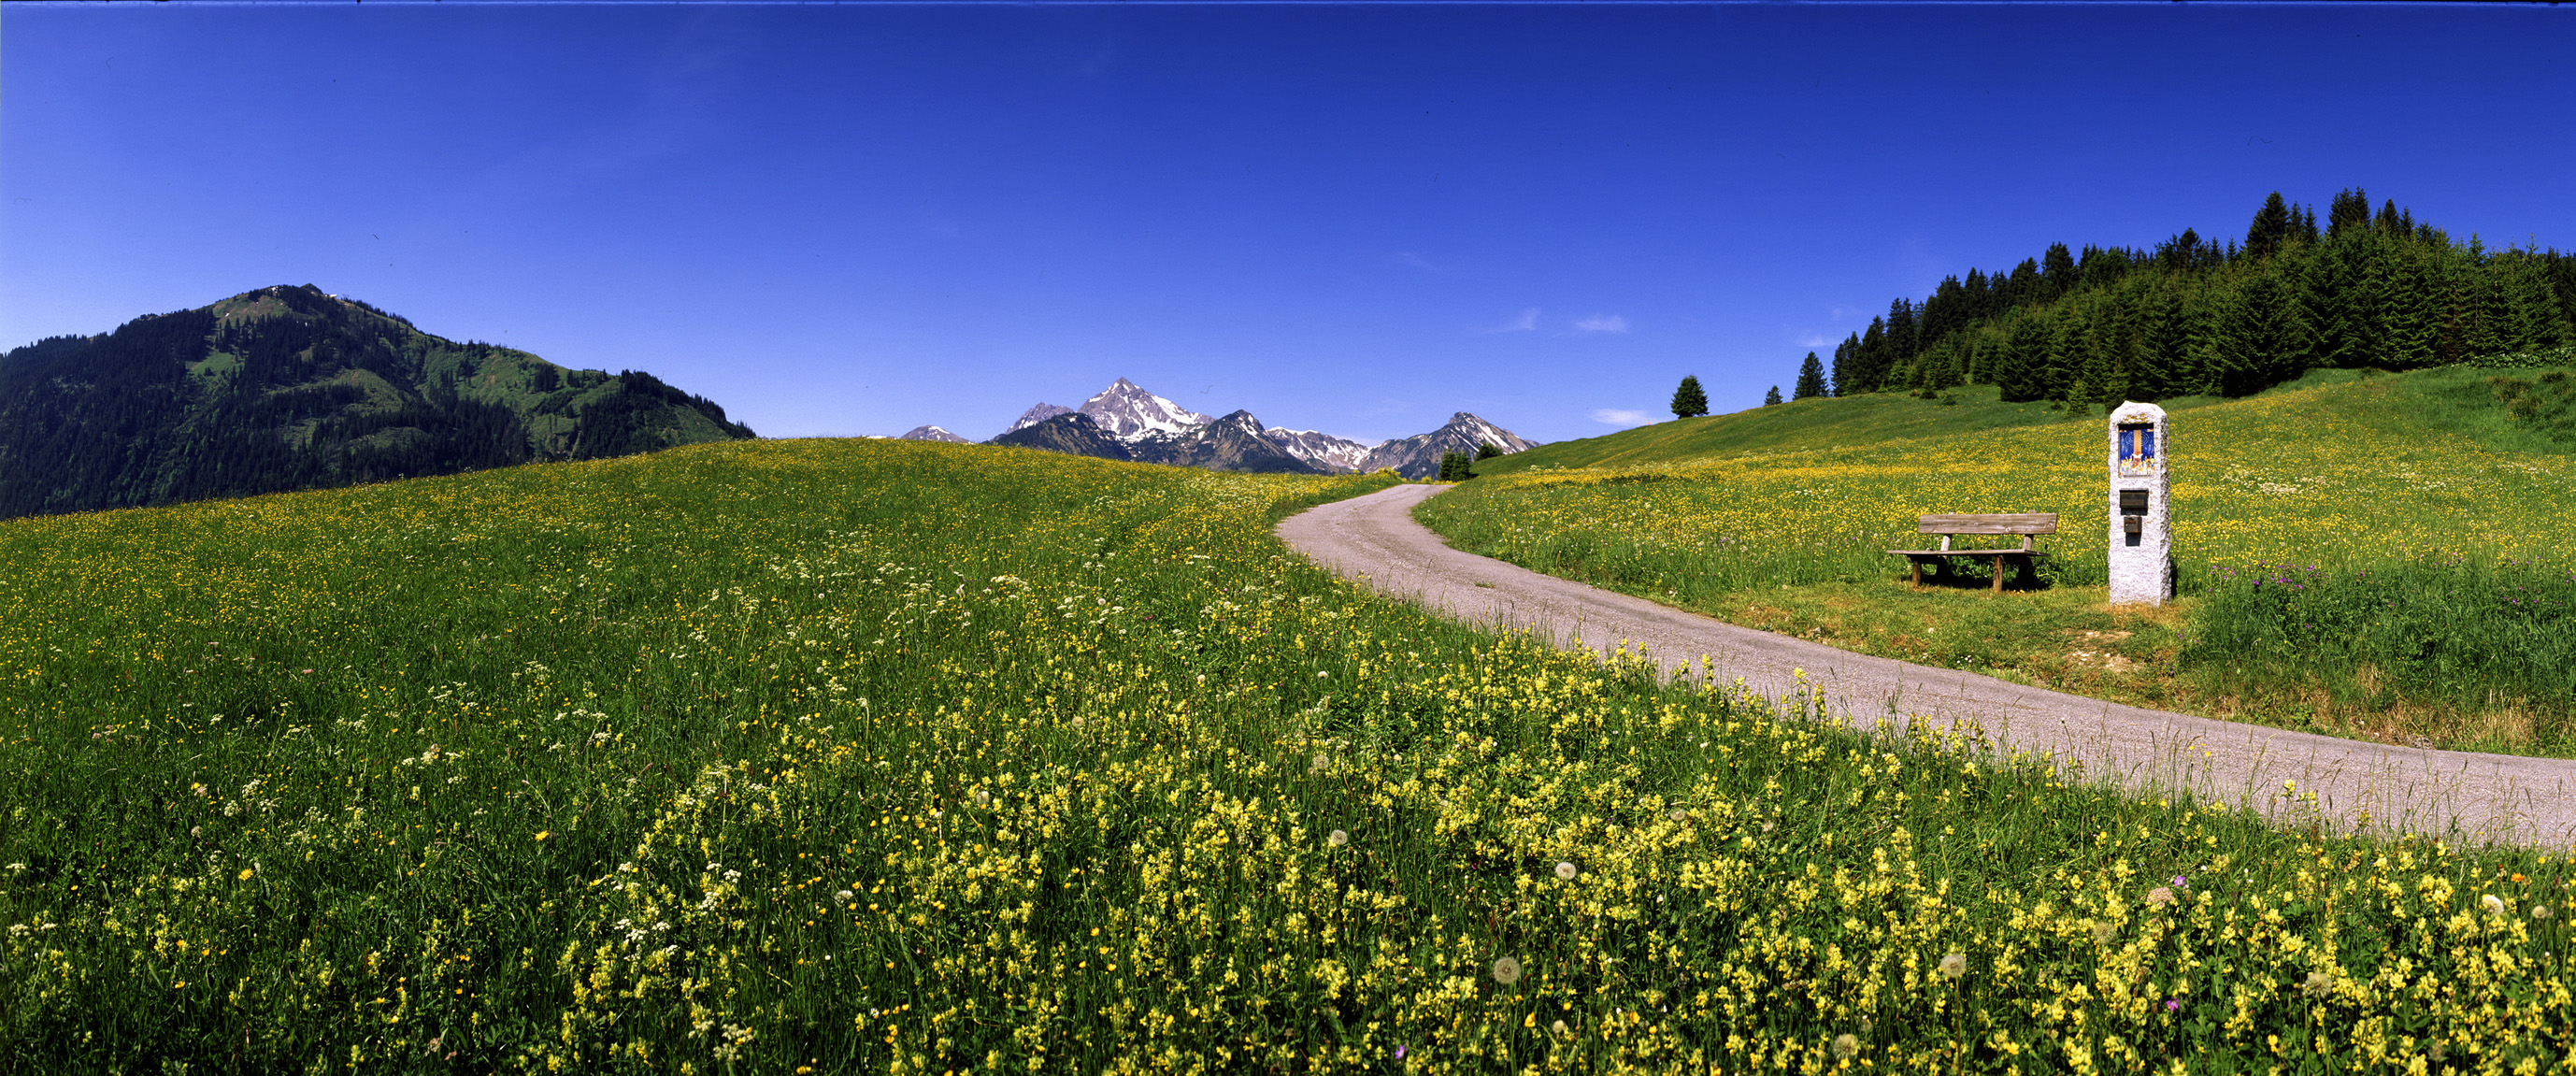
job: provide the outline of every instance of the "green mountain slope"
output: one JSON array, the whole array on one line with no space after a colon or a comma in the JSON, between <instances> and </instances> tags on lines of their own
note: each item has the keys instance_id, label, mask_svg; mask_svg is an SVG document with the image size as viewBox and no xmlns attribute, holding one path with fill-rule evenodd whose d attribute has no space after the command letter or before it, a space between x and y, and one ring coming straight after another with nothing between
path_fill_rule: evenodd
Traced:
<instances>
[{"instance_id":1,"label":"green mountain slope","mask_svg":"<svg viewBox=\"0 0 2576 1076\"><path fill-rule=\"evenodd\" d=\"M754 436L713 402L675 390L647 373L565 369L524 351L433 336L396 315L307 286L263 288L201 308L139 318L105 335L50 338L0 356L0 518L152 504L457 472L535 461L594 458Z\"/></svg>"}]
</instances>

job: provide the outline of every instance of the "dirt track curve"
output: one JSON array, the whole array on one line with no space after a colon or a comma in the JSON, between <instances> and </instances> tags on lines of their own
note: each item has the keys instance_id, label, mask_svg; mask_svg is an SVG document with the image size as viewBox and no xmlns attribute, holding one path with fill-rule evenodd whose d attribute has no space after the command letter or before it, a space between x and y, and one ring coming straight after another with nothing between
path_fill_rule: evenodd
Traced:
<instances>
[{"instance_id":1,"label":"dirt track curve","mask_svg":"<svg viewBox=\"0 0 2576 1076\"><path fill-rule=\"evenodd\" d=\"M1642 646L1670 672L1708 655L1721 676L1775 697L1793 687L1792 670L1802 668L1833 710L1860 719L1977 720L2002 746L2079 761L2087 774L2111 777L2132 788L2181 789L2279 815L2290 807L2280 794L2285 780L2318 794L2322 814L2350 827L2366 817L2372 827L2550 847L2576 846L2576 761L2389 746L2119 705L1972 674L1863 655L1742 627L1452 549L1410 515L1414 506L1447 487L1407 485L1309 510L1282 521L1277 532L1292 548L1327 569L1457 621L1483 626L1528 629L1566 647Z\"/></svg>"}]
</instances>

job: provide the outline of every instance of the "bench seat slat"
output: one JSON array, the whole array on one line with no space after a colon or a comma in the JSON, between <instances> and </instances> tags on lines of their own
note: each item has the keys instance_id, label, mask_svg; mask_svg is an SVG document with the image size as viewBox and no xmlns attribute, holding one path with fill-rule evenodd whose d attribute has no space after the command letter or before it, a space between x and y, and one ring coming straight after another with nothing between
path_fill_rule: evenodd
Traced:
<instances>
[{"instance_id":1,"label":"bench seat slat","mask_svg":"<svg viewBox=\"0 0 2576 1076\"><path fill-rule=\"evenodd\" d=\"M2014 514L1926 514L1918 517L1918 532L1923 534L1994 535L2053 534L2057 532L2058 513L2018 513Z\"/></svg>"}]
</instances>

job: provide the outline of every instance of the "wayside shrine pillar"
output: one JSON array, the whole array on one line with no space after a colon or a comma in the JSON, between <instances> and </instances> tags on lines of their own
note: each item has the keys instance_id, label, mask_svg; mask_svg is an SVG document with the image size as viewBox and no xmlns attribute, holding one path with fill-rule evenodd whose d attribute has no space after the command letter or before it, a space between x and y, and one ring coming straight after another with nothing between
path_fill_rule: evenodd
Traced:
<instances>
[{"instance_id":1,"label":"wayside shrine pillar","mask_svg":"<svg viewBox=\"0 0 2576 1076\"><path fill-rule=\"evenodd\" d=\"M2172 449L2167 412L2154 404L2125 402L2109 415L2109 495L2108 576L2109 604L2163 604L2175 591L2172 559L2169 466Z\"/></svg>"}]
</instances>

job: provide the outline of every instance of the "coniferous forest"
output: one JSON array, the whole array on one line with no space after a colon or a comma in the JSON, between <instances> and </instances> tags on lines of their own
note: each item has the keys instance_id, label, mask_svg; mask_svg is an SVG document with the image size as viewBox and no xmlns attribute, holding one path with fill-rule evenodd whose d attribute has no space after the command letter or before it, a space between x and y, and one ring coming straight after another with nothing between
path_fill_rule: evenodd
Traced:
<instances>
[{"instance_id":1,"label":"coniferous forest","mask_svg":"<svg viewBox=\"0 0 2576 1076\"><path fill-rule=\"evenodd\" d=\"M1831 376L1834 395L1906 390L1927 397L1963 384L1996 384L2004 401L2052 400L2079 406L2192 395L2246 395L2321 367L2399 370L2467 362L2504 366L2568 363L2576 337L2576 256L2533 247L2488 248L2475 237L2462 242L2387 200L2375 211L2357 187L2335 195L2324 218L2274 192L2256 211L2242 241L2206 239L2188 229L2152 249L2057 245L2007 271L1948 277L1922 301L1902 298L1834 351Z\"/></svg>"},{"instance_id":2,"label":"coniferous forest","mask_svg":"<svg viewBox=\"0 0 2576 1076\"><path fill-rule=\"evenodd\" d=\"M458 472L538 461L623 455L682 444L753 436L711 401L676 390L646 372L570 371L524 352L480 342L456 342L421 332L404 318L308 286L263 288L202 308L139 318L105 335L53 337L0 355L0 518L164 503Z\"/></svg>"}]
</instances>

